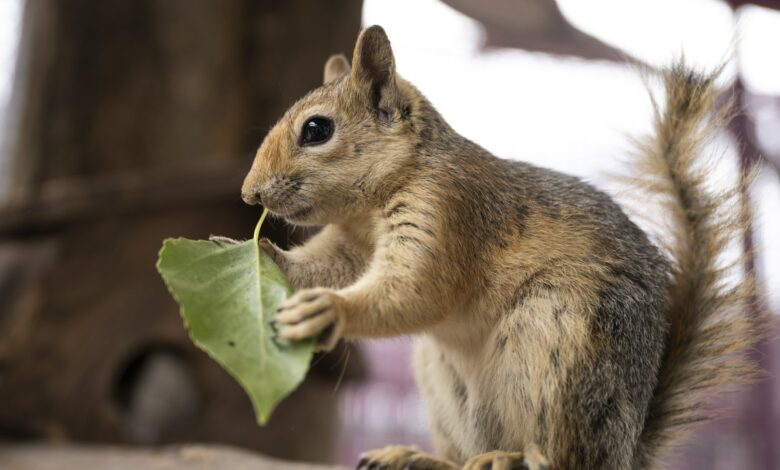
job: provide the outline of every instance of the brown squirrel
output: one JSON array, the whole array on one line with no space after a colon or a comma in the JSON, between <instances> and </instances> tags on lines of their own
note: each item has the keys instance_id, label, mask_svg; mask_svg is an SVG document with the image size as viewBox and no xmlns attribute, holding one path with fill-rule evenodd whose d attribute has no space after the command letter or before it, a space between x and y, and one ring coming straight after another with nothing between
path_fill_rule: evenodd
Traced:
<instances>
[{"instance_id":1,"label":"brown squirrel","mask_svg":"<svg viewBox=\"0 0 780 470\"><path fill-rule=\"evenodd\" d=\"M714 84L715 75L689 71L681 61L664 72L665 105L656 109L655 135L641 145L640 169L645 187L662 197L677 228L665 256L607 195L574 177L520 162L500 159L455 132L417 89L397 74L390 43L381 26L365 29L357 40L351 66L343 55L332 56L325 65L324 84L295 103L267 135L244 182L241 195L248 204L260 204L294 224L325 226L305 244L285 252L266 240L261 242L298 291L282 305L274 320L280 340L318 337L321 349L331 349L340 338L373 338L417 334L414 370L429 412L436 457L409 447L394 446L364 454L359 466L371 469L494 469L621 470L650 468L687 425L704 417L701 394L720 384L739 382L753 370L743 351L755 340L756 317L747 313L756 294L750 275L731 288L722 286L722 268L716 260L726 244L740 238L750 218L749 204L742 202L743 187L715 194L703 190L702 144L727 114Z\"/></svg>"}]
</instances>

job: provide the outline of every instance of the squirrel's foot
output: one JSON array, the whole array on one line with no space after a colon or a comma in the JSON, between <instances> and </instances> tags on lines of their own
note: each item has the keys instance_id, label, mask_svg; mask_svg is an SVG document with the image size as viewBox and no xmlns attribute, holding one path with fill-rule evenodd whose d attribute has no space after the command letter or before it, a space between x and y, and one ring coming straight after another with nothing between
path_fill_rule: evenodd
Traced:
<instances>
[{"instance_id":1,"label":"squirrel's foot","mask_svg":"<svg viewBox=\"0 0 780 470\"><path fill-rule=\"evenodd\" d=\"M390 446L380 449L372 450L361 455L361 459L357 466L357 470L457 470L458 467L452 463L422 452L417 448L410 446Z\"/></svg>"},{"instance_id":2,"label":"squirrel's foot","mask_svg":"<svg viewBox=\"0 0 780 470\"><path fill-rule=\"evenodd\" d=\"M535 446L531 446L524 452L512 452L494 451L478 455L471 458L463 465L463 470L549 470L549 463L542 455Z\"/></svg>"},{"instance_id":3,"label":"squirrel's foot","mask_svg":"<svg viewBox=\"0 0 780 470\"><path fill-rule=\"evenodd\" d=\"M299 340L314 337L318 338L317 349L327 351L333 349L342 335L344 323L343 306L343 299L331 289L321 288L301 290L281 304L274 319L277 330L277 337L286 340Z\"/></svg>"}]
</instances>

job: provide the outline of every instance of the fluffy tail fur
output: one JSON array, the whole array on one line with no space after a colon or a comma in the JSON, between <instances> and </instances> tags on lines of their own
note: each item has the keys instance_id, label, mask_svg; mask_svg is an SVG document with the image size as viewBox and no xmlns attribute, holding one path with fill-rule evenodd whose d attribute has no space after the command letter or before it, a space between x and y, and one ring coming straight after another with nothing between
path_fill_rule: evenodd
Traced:
<instances>
[{"instance_id":1,"label":"fluffy tail fur","mask_svg":"<svg viewBox=\"0 0 780 470\"><path fill-rule=\"evenodd\" d=\"M680 60L662 73L666 101L662 107L655 103L654 136L640 143L639 173L644 186L662 200L673 221L673 237L666 249L672 258L674 266L669 317L670 332L656 390L648 410L645 424L635 458L634 468L649 468L667 447L677 442L690 424L709 418L706 400L713 391L749 381L756 376L756 370L747 353L759 337L758 328L761 321L753 273L742 270L734 283L723 275L744 267L744 257L724 267L722 255L728 245L741 246L751 221L751 211L746 189L751 178L742 178L734 188L712 190L704 186L714 157L705 152L705 144L731 117L732 105L716 88L718 72L707 74L692 71Z\"/></svg>"}]
</instances>

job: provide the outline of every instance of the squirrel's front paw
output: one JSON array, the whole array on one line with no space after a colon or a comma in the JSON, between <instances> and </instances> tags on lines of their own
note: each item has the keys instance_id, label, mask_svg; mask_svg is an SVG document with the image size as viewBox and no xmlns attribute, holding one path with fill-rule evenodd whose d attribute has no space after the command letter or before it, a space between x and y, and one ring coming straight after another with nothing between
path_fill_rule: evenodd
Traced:
<instances>
[{"instance_id":1,"label":"squirrel's front paw","mask_svg":"<svg viewBox=\"0 0 780 470\"><path fill-rule=\"evenodd\" d=\"M284 256L283 251L269 240L262 237L258 242L259 247L281 268L283 268L285 264L285 260Z\"/></svg>"},{"instance_id":2,"label":"squirrel's front paw","mask_svg":"<svg viewBox=\"0 0 780 470\"><path fill-rule=\"evenodd\" d=\"M356 470L458 470L458 467L454 464L445 460L440 459L420 451L416 447L400 446L389 446L384 448L371 451L362 454Z\"/></svg>"},{"instance_id":3,"label":"squirrel's front paw","mask_svg":"<svg viewBox=\"0 0 780 470\"><path fill-rule=\"evenodd\" d=\"M286 340L299 340L313 337L317 337L317 349L328 351L334 348L342 334L344 325L343 304L343 299L331 289L320 288L306 289L298 292L281 304L273 321L277 329L277 337Z\"/></svg>"},{"instance_id":4,"label":"squirrel's front paw","mask_svg":"<svg viewBox=\"0 0 780 470\"><path fill-rule=\"evenodd\" d=\"M240 241L228 237L217 235L213 235L213 234L209 236L209 240L213 242L216 242L225 245L233 245L241 243Z\"/></svg>"},{"instance_id":5,"label":"squirrel's front paw","mask_svg":"<svg viewBox=\"0 0 780 470\"><path fill-rule=\"evenodd\" d=\"M549 464L547 460L538 450L535 445L531 445L525 452L511 452L495 451L489 452L472 457L463 465L463 470L549 470Z\"/></svg>"}]
</instances>

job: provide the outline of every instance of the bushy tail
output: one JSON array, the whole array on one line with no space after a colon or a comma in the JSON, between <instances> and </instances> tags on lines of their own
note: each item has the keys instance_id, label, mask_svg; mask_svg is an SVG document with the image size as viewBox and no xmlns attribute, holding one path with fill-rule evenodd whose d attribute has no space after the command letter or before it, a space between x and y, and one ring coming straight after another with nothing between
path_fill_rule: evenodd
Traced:
<instances>
[{"instance_id":1,"label":"bushy tail","mask_svg":"<svg viewBox=\"0 0 780 470\"><path fill-rule=\"evenodd\" d=\"M741 270L737 280L724 276L745 266L743 257L724 267L722 253L732 244L747 251L742 242L751 222L751 209L746 190L751 178L742 178L733 188L713 189L706 185L713 156L707 154L705 144L731 118L732 106L714 84L719 72L705 74L689 70L681 59L662 73L665 92L665 104L655 103L654 136L640 143L639 172L645 187L662 200L673 222L673 235L666 249L672 258L674 266L669 317L670 332L656 390L649 407L633 468L647 468L684 434L690 424L709 418L707 399L712 392L747 382L756 376L756 369L747 354L759 337L758 330L764 316L759 314L755 281L752 273Z\"/></svg>"}]
</instances>

